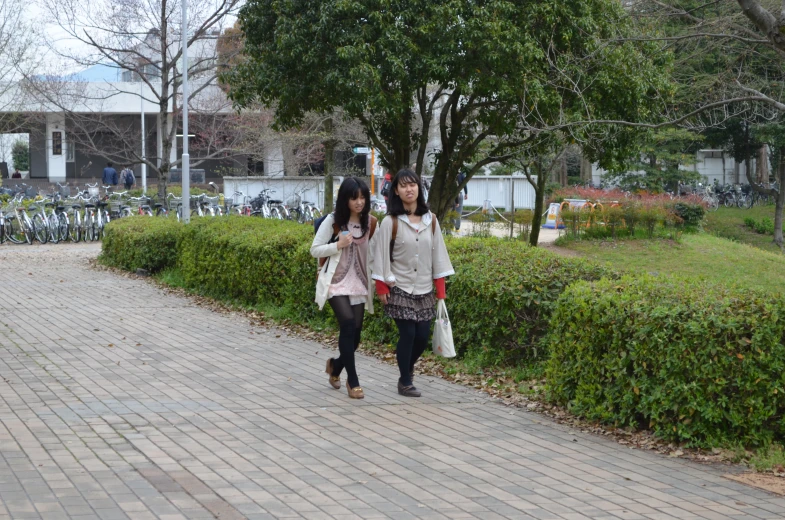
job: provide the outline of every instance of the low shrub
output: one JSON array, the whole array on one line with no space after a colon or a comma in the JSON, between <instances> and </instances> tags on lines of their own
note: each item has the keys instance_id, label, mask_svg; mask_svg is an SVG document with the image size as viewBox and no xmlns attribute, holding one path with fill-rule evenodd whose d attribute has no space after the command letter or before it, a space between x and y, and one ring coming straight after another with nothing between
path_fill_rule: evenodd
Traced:
<instances>
[{"instance_id":1,"label":"low shrub","mask_svg":"<svg viewBox=\"0 0 785 520\"><path fill-rule=\"evenodd\" d=\"M759 220L752 218L748 217L744 219L745 225L759 234L763 234L774 235L774 222L770 218L764 217Z\"/></svg>"},{"instance_id":2,"label":"low shrub","mask_svg":"<svg viewBox=\"0 0 785 520\"><path fill-rule=\"evenodd\" d=\"M99 260L106 265L132 271L139 269L144 269L152 273L177 266L179 239L184 226L175 219L165 218L132 217L112 221L105 228L105 234L102 241L102 252Z\"/></svg>"},{"instance_id":3,"label":"low shrub","mask_svg":"<svg viewBox=\"0 0 785 520\"><path fill-rule=\"evenodd\" d=\"M745 445L764 445L785 435L785 341L785 301L754 290L728 288L693 280L645 276L570 285L554 307L547 342L551 355L547 371L547 386L550 399L568 406L574 414L622 427L650 428L663 438L696 446L713 446L739 442Z\"/></svg>"},{"instance_id":4,"label":"low shrub","mask_svg":"<svg viewBox=\"0 0 785 520\"><path fill-rule=\"evenodd\" d=\"M703 204L691 202L677 202L672 205L672 210L681 220L686 228L691 229L697 229L701 224L706 213L706 209Z\"/></svg>"},{"instance_id":5,"label":"low shrub","mask_svg":"<svg viewBox=\"0 0 785 520\"><path fill-rule=\"evenodd\" d=\"M316 261L308 254L313 234L313 227L288 221L233 216L219 219L210 218L194 219L183 229L178 262L186 285L212 297L237 301L249 305L264 304L290 307L291 312L300 319L307 319L314 314L315 307L312 303L316 278Z\"/></svg>"},{"instance_id":6,"label":"low shrub","mask_svg":"<svg viewBox=\"0 0 785 520\"><path fill-rule=\"evenodd\" d=\"M155 235L161 225L157 219L122 219L105 243L105 258L121 256L116 250L130 248L149 248L151 257L167 257L165 261L151 271L178 264L180 278L186 286L208 296L255 306L277 306L288 317L304 323L317 318L332 322L332 313L328 310L320 315L314 301L316 262L309 253L314 228L290 222L242 217L193 219L187 227L162 218L161 223L174 225L180 240L168 243L167 256L162 253L163 242L152 236L141 243L136 237L123 248L122 242L133 235L117 233L116 229L129 227L143 236L146 226ZM456 347L460 354L470 354L494 364L517 358L534 357L543 353L541 341L554 305L560 293L572 282L578 280L596 280L604 276L616 277L615 271L585 260L562 257L544 250L530 247L523 241L475 238L447 238L447 246L457 275L448 278L448 306L451 318L460 332L455 335ZM366 340L390 344L398 335L393 321L382 316L382 306L377 302L375 315L366 317L363 335ZM142 265L112 261L111 265L132 269Z\"/></svg>"},{"instance_id":7,"label":"low shrub","mask_svg":"<svg viewBox=\"0 0 785 520\"><path fill-rule=\"evenodd\" d=\"M496 364L522 358L542 356L545 352L541 341L557 299L569 284L579 280L597 280L603 277L617 277L616 273L608 267L581 259L563 257L540 248L533 248L520 241L491 239L463 238L448 240L448 249L456 274L448 279L447 304L455 330L456 347L459 353L482 358L489 364Z\"/></svg>"}]
</instances>

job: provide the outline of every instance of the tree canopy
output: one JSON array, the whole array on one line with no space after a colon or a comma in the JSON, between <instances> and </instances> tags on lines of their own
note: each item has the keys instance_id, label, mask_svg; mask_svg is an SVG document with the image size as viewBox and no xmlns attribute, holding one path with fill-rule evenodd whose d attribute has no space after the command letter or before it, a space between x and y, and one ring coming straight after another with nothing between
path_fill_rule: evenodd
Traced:
<instances>
[{"instance_id":1,"label":"tree canopy","mask_svg":"<svg viewBox=\"0 0 785 520\"><path fill-rule=\"evenodd\" d=\"M274 106L278 128L296 126L307 112L327 112L340 107L346 115L360 121L373 146L379 150L382 164L394 171L415 162L419 174L427 161L433 160L433 179L430 202L437 215L443 216L460 188L455 181L460 169L469 164L467 180L482 167L578 140L602 161L621 157L636 131L594 122L601 120L641 121L654 119L671 93L666 79L667 57L647 42L621 41L631 28L626 12L616 0L406 0L249 0L240 12L240 26L245 36L244 59L226 75L231 97L240 108L258 102Z\"/></svg>"}]
</instances>

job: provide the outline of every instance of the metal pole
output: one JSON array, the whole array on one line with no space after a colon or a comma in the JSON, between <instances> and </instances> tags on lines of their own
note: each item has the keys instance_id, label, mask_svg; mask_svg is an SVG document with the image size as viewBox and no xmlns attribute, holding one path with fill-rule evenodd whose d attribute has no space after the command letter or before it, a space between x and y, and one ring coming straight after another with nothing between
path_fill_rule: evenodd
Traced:
<instances>
[{"instance_id":1,"label":"metal pole","mask_svg":"<svg viewBox=\"0 0 785 520\"><path fill-rule=\"evenodd\" d=\"M190 219L190 166L188 148L188 44L187 40L188 36L188 24L186 0L181 0L182 18L182 84L183 88L182 107L183 146L182 163L182 218L184 223L189 223Z\"/></svg>"},{"instance_id":2,"label":"metal pole","mask_svg":"<svg viewBox=\"0 0 785 520\"><path fill-rule=\"evenodd\" d=\"M140 84L141 128L141 151L142 157L141 170L143 194L146 194L147 184L146 154L145 141L146 137L144 104L143 91L144 82L142 81L140 75Z\"/></svg>"},{"instance_id":3,"label":"metal pole","mask_svg":"<svg viewBox=\"0 0 785 520\"><path fill-rule=\"evenodd\" d=\"M510 224L510 239L514 238L515 207L514 198L514 177L511 177L510 180Z\"/></svg>"}]
</instances>

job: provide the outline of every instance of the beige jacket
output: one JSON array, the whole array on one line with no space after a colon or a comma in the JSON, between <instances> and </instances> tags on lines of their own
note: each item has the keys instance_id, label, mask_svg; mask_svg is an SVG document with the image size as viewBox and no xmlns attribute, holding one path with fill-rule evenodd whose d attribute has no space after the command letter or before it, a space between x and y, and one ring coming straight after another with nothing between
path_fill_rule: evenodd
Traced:
<instances>
[{"instance_id":1,"label":"beige jacket","mask_svg":"<svg viewBox=\"0 0 785 520\"><path fill-rule=\"evenodd\" d=\"M454 274L438 221L436 223L435 232L432 232L431 223L435 216L430 212L422 216L418 225L411 224L407 215L398 216L398 228L393 253L394 262L390 262L390 240L392 236L392 218L385 217L375 235L374 260L372 277L385 283L390 286L396 286L405 292L414 295L426 294L433 291L433 280Z\"/></svg>"},{"instance_id":2,"label":"beige jacket","mask_svg":"<svg viewBox=\"0 0 785 520\"><path fill-rule=\"evenodd\" d=\"M321 268L317 279L315 300L320 310L324 307L335 271L339 263L342 251L335 242L329 243L333 233L334 214L329 214L320 225L310 249L310 254L315 258L328 257L326 268ZM375 285L371 278L373 259L374 243L379 232L378 228L368 244L367 272L368 286L368 295L366 300L365 309L368 313L373 314L373 297Z\"/></svg>"}]
</instances>

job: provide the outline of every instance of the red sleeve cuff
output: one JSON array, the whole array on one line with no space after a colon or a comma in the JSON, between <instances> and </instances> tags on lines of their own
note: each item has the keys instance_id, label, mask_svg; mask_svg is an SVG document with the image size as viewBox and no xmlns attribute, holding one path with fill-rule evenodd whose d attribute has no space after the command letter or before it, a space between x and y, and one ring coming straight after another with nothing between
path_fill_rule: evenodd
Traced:
<instances>
[{"instance_id":1,"label":"red sleeve cuff","mask_svg":"<svg viewBox=\"0 0 785 520\"><path fill-rule=\"evenodd\" d=\"M389 294L390 290L387 284L379 280L373 280L375 281L376 289L377 294L381 295L384 294Z\"/></svg>"},{"instance_id":2,"label":"red sleeve cuff","mask_svg":"<svg viewBox=\"0 0 785 520\"><path fill-rule=\"evenodd\" d=\"M434 280L434 282L436 289L436 295L437 299L446 299L446 291L445 278L439 278Z\"/></svg>"}]
</instances>

